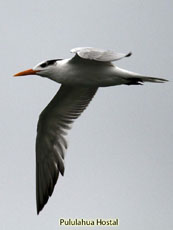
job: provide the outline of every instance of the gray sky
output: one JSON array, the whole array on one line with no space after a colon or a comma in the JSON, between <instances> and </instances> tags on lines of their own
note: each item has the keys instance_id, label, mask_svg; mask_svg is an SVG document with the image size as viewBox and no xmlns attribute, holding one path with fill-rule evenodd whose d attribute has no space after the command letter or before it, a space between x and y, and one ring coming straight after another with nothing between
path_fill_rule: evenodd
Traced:
<instances>
[{"instance_id":1,"label":"gray sky","mask_svg":"<svg viewBox=\"0 0 173 230\"><path fill-rule=\"evenodd\" d=\"M0 228L4 230L40 229L45 230L58 228L58 219L62 217L91 219L100 218L120 218L120 226L116 229L127 230L161 230L173 229L172 217L173 213L173 187L172 183L173 169L173 126L172 122L173 112L173 86L172 82L173 48L172 14L173 4L172 0L112 0L58 1L38 0L34 1L12 0L1 0L0 15L1 85L0 83L1 109L0 137L1 141L0 150L1 155L0 166ZM64 58L72 56L68 51L75 46L90 46L113 49L118 52L133 51L133 57L115 63L120 67L147 75L167 78L171 82L164 84L146 84L142 86L122 86L100 89L90 105L84 113L75 123L69 135L70 142L66 158L66 167L65 176L60 178L55 188L53 195L39 216L36 215L35 194L35 145L36 127L39 114L55 94L60 85L47 79L43 79L34 76L17 78L12 78L12 74L32 67L42 60L57 58Z\"/></svg>"}]
</instances>

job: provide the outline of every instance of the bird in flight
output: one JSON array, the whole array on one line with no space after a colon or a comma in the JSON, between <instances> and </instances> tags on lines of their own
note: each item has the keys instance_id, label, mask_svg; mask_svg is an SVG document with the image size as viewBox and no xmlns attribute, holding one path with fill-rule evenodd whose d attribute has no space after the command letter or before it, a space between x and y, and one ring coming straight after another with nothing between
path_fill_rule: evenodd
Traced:
<instances>
[{"instance_id":1,"label":"bird in flight","mask_svg":"<svg viewBox=\"0 0 173 230\"><path fill-rule=\"evenodd\" d=\"M165 79L145 76L119 68L111 63L123 58L131 56L131 52L127 54L117 53L113 51L100 49L89 47L72 48L71 52L75 54L75 56L69 59L62 59L48 60L40 63L31 69L20 72L13 76L33 75L37 75L48 78L56 82L62 84L58 92L44 110L40 114L37 128L36 147L36 191L37 215L41 211L51 195L58 178L59 174L64 175L64 158L67 147L67 142L66 137L67 133L75 119L77 119L89 104L99 87L103 87L119 85L140 85L145 82L162 83L168 81Z\"/></svg>"}]
</instances>

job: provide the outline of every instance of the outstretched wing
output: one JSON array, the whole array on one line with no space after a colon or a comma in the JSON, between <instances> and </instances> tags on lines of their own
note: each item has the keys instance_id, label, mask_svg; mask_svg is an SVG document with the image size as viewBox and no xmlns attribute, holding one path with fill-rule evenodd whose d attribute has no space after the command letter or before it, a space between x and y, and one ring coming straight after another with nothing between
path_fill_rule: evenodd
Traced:
<instances>
[{"instance_id":1,"label":"outstretched wing","mask_svg":"<svg viewBox=\"0 0 173 230\"><path fill-rule=\"evenodd\" d=\"M84 59L95 60L95 61L106 62L116 61L122 59L122 58L131 56L132 53L130 52L127 54L117 53L113 51L109 50L97 49L98 48L86 47L78 47L80 48L75 48L70 51L73 53L75 53L80 57Z\"/></svg>"},{"instance_id":2,"label":"outstretched wing","mask_svg":"<svg viewBox=\"0 0 173 230\"><path fill-rule=\"evenodd\" d=\"M64 172L64 155L67 148L67 143L66 138L67 132L71 127L71 125L76 118L82 113L89 103L93 97L97 90L97 88L92 88L76 87L66 86L62 85L59 91L48 105L42 112L39 118L37 130L36 147L36 190L37 210L37 214L39 213L47 202L53 191L59 175L59 171L63 176Z\"/></svg>"}]
</instances>

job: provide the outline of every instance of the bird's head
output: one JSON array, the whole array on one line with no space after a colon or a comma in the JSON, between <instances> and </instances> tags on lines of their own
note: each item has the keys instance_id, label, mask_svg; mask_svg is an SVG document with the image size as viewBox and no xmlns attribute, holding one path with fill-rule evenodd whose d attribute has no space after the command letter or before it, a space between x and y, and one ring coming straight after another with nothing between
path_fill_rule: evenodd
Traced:
<instances>
[{"instance_id":1,"label":"bird's head","mask_svg":"<svg viewBox=\"0 0 173 230\"><path fill-rule=\"evenodd\" d=\"M57 67L57 61L59 61L62 59L53 59L55 60L50 60L44 61L38 64L34 67L31 69L26 70L18 73L14 75L15 77L19 76L30 75L39 75L44 77L48 77L56 71Z\"/></svg>"}]
</instances>

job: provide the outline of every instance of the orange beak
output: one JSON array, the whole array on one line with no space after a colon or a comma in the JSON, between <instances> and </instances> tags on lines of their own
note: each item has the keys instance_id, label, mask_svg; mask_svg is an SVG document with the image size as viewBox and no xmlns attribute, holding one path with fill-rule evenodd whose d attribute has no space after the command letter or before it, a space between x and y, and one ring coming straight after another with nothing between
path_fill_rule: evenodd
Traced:
<instances>
[{"instance_id":1,"label":"orange beak","mask_svg":"<svg viewBox=\"0 0 173 230\"><path fill-rule=\"evenodd\" d=\"M38 72L40 72L38 70L36 71L32 69L29 69L18 73L14 75L14 77L19 76L29 75L33 75L37 73Z\"/></svg>"}]
</instances>

